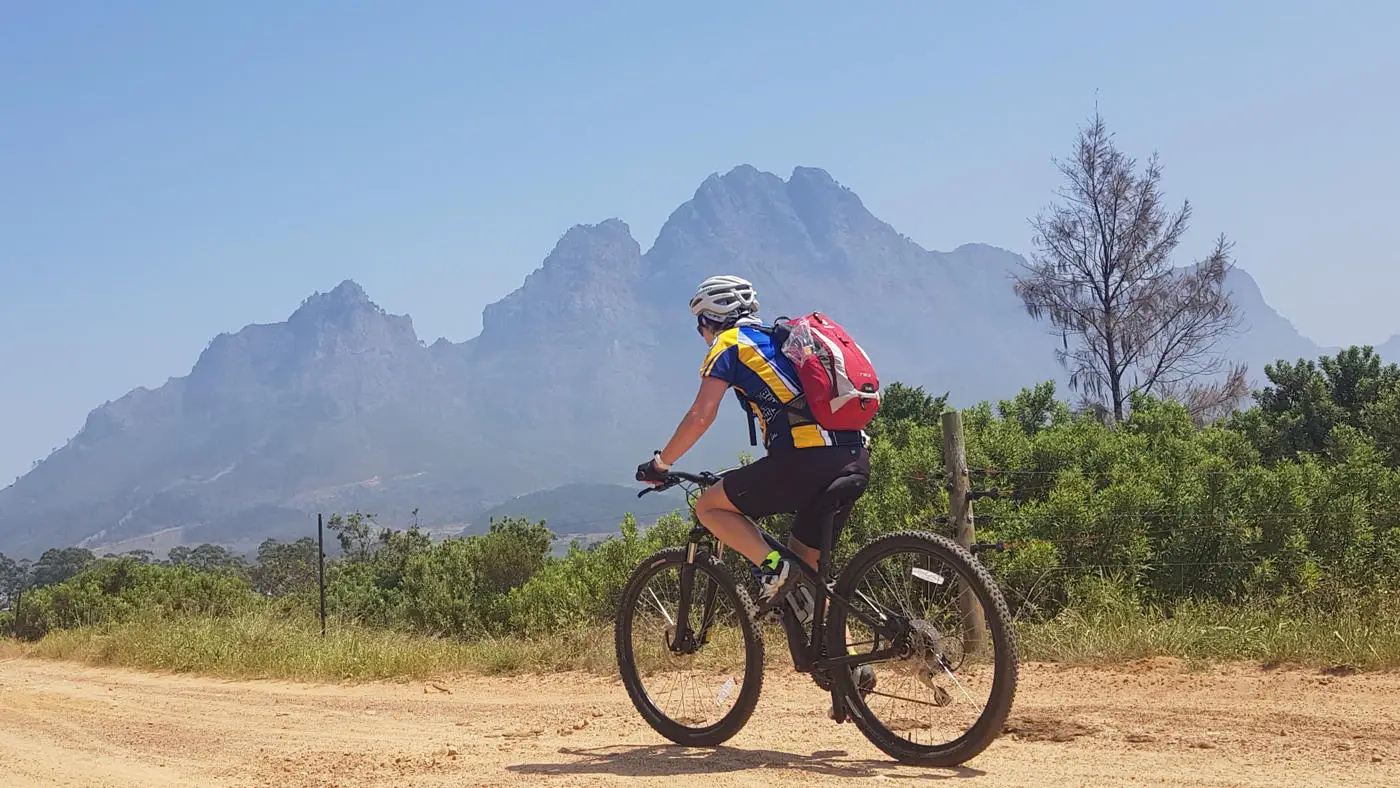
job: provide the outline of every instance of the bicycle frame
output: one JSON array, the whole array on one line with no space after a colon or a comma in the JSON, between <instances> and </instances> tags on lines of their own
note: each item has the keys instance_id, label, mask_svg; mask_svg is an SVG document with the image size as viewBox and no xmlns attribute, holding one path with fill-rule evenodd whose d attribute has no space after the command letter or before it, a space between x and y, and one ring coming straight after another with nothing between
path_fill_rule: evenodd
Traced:
<instances>
[{"instance_id":1,"label":"bicycle frame","mask_svg":"<svg viewBox=\"0 0 1400 788\"><path fill-rule=\"evenodd\" d=\"M800 561L795 564L802 576L813 589L813 609L810 631L805 642L798 639L803 629L790 608L782 606L782 625L789 639L789 649L793 659L795 669L820 673L836 667L851 669L861 665L900 656L908 629L906 618L898 616L884 616L884 620L877 619L856 608L849 600L831 590L826 580L831 556L830 530L825 530L817 570L813 570ZM828 600L843 607L847 614L866 623L877 636L884 638L889 645L885 649L857 655L845 654L824 656L828 605ZM776 538L755 524L765 541L776 548L780 544Z\"/></svg>"},{"instance_id":2,"label":"bicycle frame","mask_svg":"<svg viewBox=\"0 0 1400 788\"><path fill-rule=\"evenodd\" d=\"M802 629L791 610L784 605L778 607L795 669L819 676L836 667L851 669L865 664L902 656L908 627L905 617L880 614L884 620L879 620L858 609L848 600L830 589L826 581L832 553L831 528L825 528L816 571L799 560L794 565L813 590L814 606L810 632L804 644L797 635ZM692 507L686 562L680 569L680 598L676 620L676 628L670 647L673 652L691 653L706 642L713 617L713 607L718 588L711 584L703 602L703 617L699 633L693 633L688 625L693 592L694 561L700 547L708 540L713 540L715 547L709 548L717 560L722 560L724 545L699 520ZM865 654L847 654L823 656L826 631L828 600L841 605L848 613L866 624L889 644L886 648ZM750 518L745 517L776 550L783 545Z\"/></svg>"}]
</instances>

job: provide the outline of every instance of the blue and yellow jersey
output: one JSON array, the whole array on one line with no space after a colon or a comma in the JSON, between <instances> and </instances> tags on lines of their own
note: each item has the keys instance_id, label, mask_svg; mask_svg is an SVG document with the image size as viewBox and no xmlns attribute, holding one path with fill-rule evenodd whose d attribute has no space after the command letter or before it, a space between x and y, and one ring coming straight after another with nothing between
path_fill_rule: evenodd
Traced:
<instances>
[{"instance_id":1,"label":"blue and yellow jersey","mask_svg":"<svg viewBox=\"0 0 1400 788\"><path fill-rule=\"evenodd\" d=\"M862 431L829 432L814 422L804 403L800 408L790 409L783 406L800 396L802 389L794 366L776 344L773 336L759 327L745 325L728 329L719 334L705 359L701 369L701 377L714 377L724 381L743 395L762 426L763 444L769 453L790 449L829 446L863 446L867 438Z\"/></svg>"}]
</instances>

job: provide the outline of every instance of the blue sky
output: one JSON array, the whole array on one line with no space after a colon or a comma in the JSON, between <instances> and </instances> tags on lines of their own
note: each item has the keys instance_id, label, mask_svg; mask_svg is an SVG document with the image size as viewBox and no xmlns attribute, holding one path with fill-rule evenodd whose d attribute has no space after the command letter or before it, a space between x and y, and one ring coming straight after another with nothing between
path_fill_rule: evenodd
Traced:
<instances>
[{"instance_id":1,"label":"blue sky","mask_svg":"<svg viewBox=\"0 0 1400 788\"><path fill-rule=\"evenodd\" d=\"M477 332L481 307L515 288L571 224L619 216L647 248L664 219L708 175L745 162L786 176L794 165L820 166L860 194L874 212L927 247L945 249L973 240L1029 251L1028 221L1059 185L1050 157L1063 154L1096 99L1124 149L1141 158L1160 152L1170 199L1191 198L1196 214L1182 257L1199 255L1222 230L1237 242L1238 263L1259 280L1267 298L1309 336L1324 343L1381 342L1400 328L1392 303L1400 281L1390 229L1400 211L1399 3L1154 3L1023 3L661 3L269 2L146 2L9 3L0 12L0 480L12 478L75 433L92 406L185 373L215 333L285 318L305 296L354 277L386 310L411 313L422 338L464 340Z\"/></svg>"}]
</instances>

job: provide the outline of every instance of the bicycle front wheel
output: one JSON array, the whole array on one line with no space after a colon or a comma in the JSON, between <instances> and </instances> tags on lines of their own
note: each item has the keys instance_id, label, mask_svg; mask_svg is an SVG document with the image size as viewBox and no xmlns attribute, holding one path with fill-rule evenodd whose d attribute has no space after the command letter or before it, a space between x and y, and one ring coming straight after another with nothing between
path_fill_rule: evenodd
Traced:
<instances>
[{"instance_id":1,"label":"bicycle front wheel","mask_svg":"<svg viewBox=\"0 0 1400 788\"><path fill-rule=\"evenodd\" d=\"M670 741L686 746L713 747L729 739L745 726L758 701L763 679L764 645L752 617L754 606L747 592L737 585L729 569L708 554L699 554L686 572L686 548L676 547L660 550L639 564L624 589L615 622L615 647L621 678L635 707L651 727ZM682 593L688 595L686 620L681 622ZM682 628L680 649L674 648L678 628Z\"/></svg>"},{"instance_id":2,"label":"bicycle front wheel","mask_svg":"<svg viewBox=\"0 0 1400 788\"><path fill-rule=\"evenodd\" d=\"M839 604L830 605L827 653L846 654L845 627L850 627L852 648L860 654L896 648L896 657L871 664L875 674L873 687L867 675L859 687L851 671L837 670L831 678L845 699L853 722L874 745L900 762L926 766L956 766L980 754L1000 733L1012 706L1018 677L1018 647L1005 601L990 574L967 550L941 535L925 532L899 532L880 537L859 550L842 572L834 592L875 620L906 620L908 633L892 644Z\"/></svg>"}]
</instances>

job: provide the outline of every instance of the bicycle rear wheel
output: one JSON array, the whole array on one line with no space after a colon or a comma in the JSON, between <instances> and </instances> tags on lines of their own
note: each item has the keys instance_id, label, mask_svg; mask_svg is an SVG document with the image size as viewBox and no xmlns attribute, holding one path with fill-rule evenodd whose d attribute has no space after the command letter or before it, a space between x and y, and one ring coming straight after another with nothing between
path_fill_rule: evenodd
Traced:
<instances>
[{"instance_id":1,"label":"bicycle rear wheel","mask_svg":"<svg viewBox=\"0 0 1400 788\"><path fill-rule=\"evenodd\" d=\"M764 645L752 617L754 606L747 592L737 584L727 568L708 554L696 555L690 584L688 629L696 638L679 654L670 648L678 625L687 548L673 547L656 552L637 567L624 589L615 623L615 646L621 678L635 707L654 730L678 745L713 747L733 737L747 722L758 702L763 678Z\"/></svg>"},{"instance_id":2,"label":"bicycle rear wheel","mask_svg":"<svg viewBox=\"0 0 1400 788\"><path fill-rule=\"evenodd\" d=\"M999 735L1013 703L1018 675L1018 647L1006 604L989 572L966 550L943 536L926 532L899 532L878 538L859 550L842 572L834 591L868 616L907 620L909 626L898 657L870 665L876 672L875 688L862 693L850 671L835 670L831 679L845 699L852 721L874 745L900 762L928 766L955 766L977 756ZM827 653L845 654L844 629L849 624L853 647L863 654L888 649L892 644L877 636L865 623L838 604L830 604Z\"/></svg>"}]
</instances>

